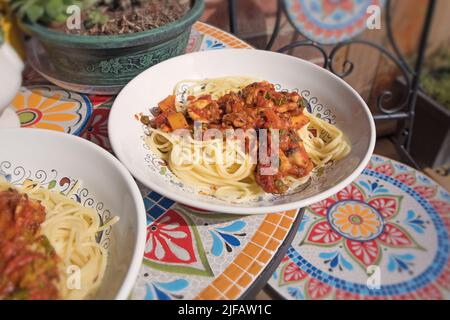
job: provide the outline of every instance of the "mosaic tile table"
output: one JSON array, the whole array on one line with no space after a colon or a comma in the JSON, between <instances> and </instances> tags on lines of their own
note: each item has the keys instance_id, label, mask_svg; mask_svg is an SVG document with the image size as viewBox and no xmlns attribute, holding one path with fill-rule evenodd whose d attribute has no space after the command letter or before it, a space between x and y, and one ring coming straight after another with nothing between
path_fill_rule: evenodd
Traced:
<instances>
[{"instance_id":1,"label":"mosaic tile table","mask_svg":"<svg viewBox=\"0 0 450 320\"><path fill-rule=\"evenodd\" d=\"M407 166L380 156L373 156L369 166L353 184L329 199L316 204L307 209L296 236L283 261L269 282L270 286L285 299L450 299L450 244L449 240L450 226L450 194L428 177Z\"/></svg>"},{"instance_id":2,"label":"mosaic tile table","mask_svg":"<svg viewBox=\"0 0 450 320\"><path fill-rule=\"evenodd\" d=\"M297 229L300 217L298 212L293 211L262 216L248 216L206 215L201 211L180 205L145 188L141 188L147 213L148 231L144 262L134 289L131 294L130 299L234 299L250 297L258 291L267 281L284 255ZM79 135L111 151L107 133L107 121L114 97L106 96L90 96L67 91L49 84L34 72L30 70L25 76L25 84L13 102L22 126L54 130ZM188 51L213 50L231 47L236 48L251 48L248 44L216 28L200 22L195 24L190 39Z\"/></svg>"}]
</instances>

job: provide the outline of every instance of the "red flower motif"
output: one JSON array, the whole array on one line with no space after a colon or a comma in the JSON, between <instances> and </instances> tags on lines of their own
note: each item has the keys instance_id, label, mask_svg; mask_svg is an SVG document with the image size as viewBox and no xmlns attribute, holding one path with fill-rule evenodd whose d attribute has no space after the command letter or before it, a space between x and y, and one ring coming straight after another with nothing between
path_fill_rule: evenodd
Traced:
<instances>
[{"instance_id":1,"label":"red flower motif","mask_svg":"<svg viewBox=\"0 0 450 320\"><path fill-rule=\"evenodd\" d=\"M388 176L392 176L394 174L394 170L392 165L390 164L392 163L386 163L381 165L376 168L375 167L375 171L385 175Z\"/></svg>"},{"instance_id":2,"label":"red flower motif","mask_svg":"<svg viewBox=\"0 0 450 320\"><path fill-rule=\"evenodd\" d=\"M408 233L401 228L392 224L387 223L383 232L378 239L380 241L384 244L391 247L415 247L415 245Z\"/></svg>"},{"instance_id":3,"label":"red flower motif","mask_svg":"<svg viewBox=\"0 0 450 320\"><path fill-rule=\"evenodd\" d=\"M412 186L416 181L416 179L414 175L410 173L403 173L396 176L395 179L398 180L403 183L409 186Z\"/></svg>"},{"instance_id":4,"label":"red flower motif","mask_svg":"<svg viewBox=\"0 0 450 320\"><path fill-rule=\"evenodd\" d=\"M384 219L388 220L394 217L398 213L399 209L399 205L401 198L402 197L392 196L382 196L378 197L379 196L369 199L368 204L370 205L380 212Z\"/></svg>"},{"instance_id":5,"label":"red flower motif","mask_svg":"<svg viewBox=\"0 0 450 320\"><path fill-rule=\"evenodd\" d=\"M342 237L333 230L330 225L327 221L322 221L315 224L307 237L307 241L311 243L322 245L327 245L334 244L341 241Z\"/></svg>"},{"instance_id":6,"label":"red flower motif","mask_svg":"<svg viewBox=\"0 0 450 320\"><path fill-rule=\"evenodd\" d=\"M311 278L308 282L306 287L307 295L313 299L322 299L326 297L332 291L332 287L314 278Z\"/></svg>"},{"instance_id":7,"label":"red flower motif","mask_svg":"<svg viewBox=\"0 0 450 320\"><path fill-rule=\"evenodd\" d=\"M435 187L423 186L418 186L414 188L415 191L420 194L423 198L428 199L434 197L437 191Z\"/></svg>"},{"instance_id":8,"label":"red flower motif","mask_svg":"<svg viewBox=\"0 0 450 320\"><path fill-rule=\"evenodd\" d=\"M364 201L365 196L362 192L355 184L351 184L339 192L336 196L339 201L346 200L355 200Z\"/></svg>"},{"instance_id":9,"label":"red flower motif","mask_svg":"<svg viewBox=\"0 0 450 320\"><path fill-rule=\"evenodd\" d=\"M381 252L379 248L378 244L375 240L371 241L363 242L347 240L345 242L346 247L351 255L359 262L366 267L376 264L380 256Z\"/></svg>"},{"instance_id":10,"label":"red flower motif","mask_svg":"<svg viewBox=\"0 0 450 320\"><path fill-rule=\"evenodd\" d=\"M320 216L326 217L328 208L336 202L334 199L330 198L327 199L322 201L321 201L310 206L309 209L311 209L312 212Z\"/></svg>"},{"instance_id":11,"label":"red flower motif","mask_svg":"<svg viewBox=\"0 0 450 320\"><path fill-rule=\"evenodd\" d=\"M113 99L114 96L98 95L89 95L88 97L91 102L93 106L93 107L97 107Z\"/></svg>"},{"instance_id":12,"label":"red flower motif","mask_svg":"<svg viewBox=\"0 0 450 320\"><path fill-rule=\"evenodd\" d=\"M295 262L291 262L288 264L283 268L281 276L282 276L282 283L285 284L289 283L298 282L306 278L308 274L299 267L298 266Z\"/></svg>"},{"instance_id":13,"label":"red flower motif","mask_svg":"<svg viewBox=\"0 0 450 320\"><path fill-rule=\"evenodd\" d=\"M189 226L183 218L176 212L170 209L166 214L162 216L147 227L147 242L144 256L148 259L161 262L171 263L190 264L196 262L197 260L194 249L193 238Z\"/></svg>"},{"instance_id":14,"label":"red flower motif","mask_svg":"<svg viewBox=\"0 0 450 320\"><path fill-rule=\"evenodd\" d=\"M108 130L107 126L110 109L108 108L99 108L94 111L86 127L81 134L81 138L82 137L100 146L109 151L111 151L111 148L108 136Z\"/></svg>"},{"instance_id":15,"label":"red flower motif","mask_svg":"<svg viewBox=\"0 0 450 320\"><path fill-rule=\"evenodd\" d=\"M442 215L448 215L450 212L450 203L436 200L429 200L430 204L434 207L437 212Z\"/></svg>"}]
</instances>

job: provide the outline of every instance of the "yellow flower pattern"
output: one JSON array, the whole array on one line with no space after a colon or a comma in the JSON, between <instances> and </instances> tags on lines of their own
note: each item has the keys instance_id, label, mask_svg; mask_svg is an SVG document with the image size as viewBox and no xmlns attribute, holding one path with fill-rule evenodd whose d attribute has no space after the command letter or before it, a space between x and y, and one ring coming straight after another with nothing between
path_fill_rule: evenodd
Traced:
<instances>
[{"instance_id":1,"label":"yellow flower pattern","mask_svg":"<svg viewBox=\"0 0 450 320\"><path fill-rule=\"evenodd\" d=\"M12 105L15 109L19 117L22 127L29 127L38 128L70 133L78 135L84 127L92 112L92 107L88 98L82 95L69 92L53 86L33 86L35 87L22 88L13 101Z\"/></svg>"},{"instance_id":2,"label":"yellow flower pattern","mask_svg":"<svg viewBox=\"0 0 450 320\"><path fill-rule=\"evenodd\" d=\"M383 228L383 221L381 215L373 208L363 202L353 201L340 202L333 208L331 208L330 223L333 228L340 234L347 238L361 240L370 240L379 236Z\"/></svg>"}]
</instances>

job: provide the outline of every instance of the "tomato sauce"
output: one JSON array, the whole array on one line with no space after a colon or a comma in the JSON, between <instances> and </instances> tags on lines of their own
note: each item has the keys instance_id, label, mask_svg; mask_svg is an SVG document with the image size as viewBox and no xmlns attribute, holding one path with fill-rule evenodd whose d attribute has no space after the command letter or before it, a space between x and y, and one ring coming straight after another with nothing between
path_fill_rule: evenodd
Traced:
<instances>
[{"instance_id":1,"label":"tomato sauce","mask_svg":"<svg viewBox=\"0 0 450 320\"><path fill-rule=\"evenodd\" d=\"M272 175L262 175L264 164L258 163L255 174L256 181L267 193L281 194L287 192L288 186L283 183L282 179L287 176L298 178L306 177L313 170L313 164L306 152L302 142L296 132L309 123L308 117L303 114L305 103L303 99L297 92L278 92L272 83L264 81L250 84L237 93L231 92L215 100L209 95L204 95L197 98L193 97L188 97L187 117L186 122L191 130L195 121L202 123L203 130L212 128L221 130L232 129L266 129L270 130L277 129L280 137L279 156L280 161L277 173ZM151 127L160 129L166 132L170 132L178 129L170 126L169 116L176 112L174 96L170 96L159 104L153 113L156 117L148 123ZM270 139L268 145L270 151Z\"/></svg>"},{"instance_id":2,"label":"tomato sauce","mask_svg":"<svg viewBox=\"0 0 450 320\"><path fill-rule=\"evenodd\" d=\"M26 194L21 194L16 190L11 189L0 192L0 299L46 299L59 299L56 283L59 279L58 264L59 259L47 238L40 234L40 225L45 221L45 208L37 201L30 200Z\"/></svg>"}]
</instances>

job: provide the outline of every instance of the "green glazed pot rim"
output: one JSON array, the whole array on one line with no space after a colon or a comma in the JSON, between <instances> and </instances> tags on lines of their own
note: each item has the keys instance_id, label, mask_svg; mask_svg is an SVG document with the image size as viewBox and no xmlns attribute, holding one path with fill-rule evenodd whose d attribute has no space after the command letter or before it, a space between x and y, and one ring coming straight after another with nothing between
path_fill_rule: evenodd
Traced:
<instances>
[{"instance_id":1,"label":"green glazed pot rim","mask_svg":"<svg viewBox=\"0 0 450 320\"><path fill-rule=\"evenodd\" d=\"M28 33L48 42L53 42L60 46L99 48L109 48L128 47L148 43L150 39L154 39L156 43L159 40L164 40L180 33L195 23L200 17L204 10L204 0L193 0L194 4L190 10L181 19L154 29L135 33L118 35L84 35L68 34L48 28L38 23L31 23L24 21L19 21L19 25Z\"/></svg>"}]
</instances>

